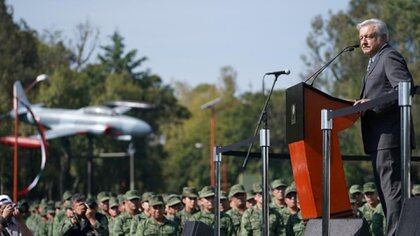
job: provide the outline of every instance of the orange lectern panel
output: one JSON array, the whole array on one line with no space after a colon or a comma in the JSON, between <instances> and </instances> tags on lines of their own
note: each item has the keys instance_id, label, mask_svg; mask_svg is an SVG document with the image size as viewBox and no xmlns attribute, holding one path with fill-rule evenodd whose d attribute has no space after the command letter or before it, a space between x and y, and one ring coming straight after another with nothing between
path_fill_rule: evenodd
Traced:
<instances>
[{"instance_id":1,"label":"orange lectern panel","mask_svg":"<svg viewBox=\"0 0 420 236\"><path fill-rule=\"evenodd\" d=\"M286 90L286 134L289 146L292 167L303 218L317 218L322 216L323 194L322 183L323 179L322 154L321 109L327 109L336 110L344 107L351 106L352 102L347 101L335 98L303 83L301 83ZM351 126L357 120L358 115L334 119L331 137L331 199L331 216L345 215L351 211L351 206L349 200L348 193L339 146L338 132Z\"/></svg>"}]
</instances>

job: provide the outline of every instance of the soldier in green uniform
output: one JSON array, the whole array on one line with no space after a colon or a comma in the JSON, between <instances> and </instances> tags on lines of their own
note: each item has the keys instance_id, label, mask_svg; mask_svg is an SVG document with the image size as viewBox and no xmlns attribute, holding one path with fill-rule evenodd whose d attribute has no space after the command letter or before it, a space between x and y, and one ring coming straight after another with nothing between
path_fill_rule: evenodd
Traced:
<instances>
[{"instance_id":1,"label":"soldier in green uniform","mask_svg":"<svg viewBox=\"0 0 420 236\"><path fill-rule=\"evenodd\" d=\"M178 215L177 213L182 209L182 204L181 200L179 196L175 194L170 194L172 195L169 195L166 201L165 211L166 213L165 217L169 220L174 221L177 225L181 225L181 219Z\"/></svg>"},{"instance_id":2,"label":"soldier in green uniform","mask_svg":"<svg viewBox=\"0 0 420 236\"><path fill-rule=\"evenodd\" d=\"M115 220L114 225L112 230L112 234L115 236L129 235L130 234L131 226L133 219L136 215L140 214L139 208L140 206L140 197L138 191L134 190L130 190L125 193L125 197L124 204L125 211L118 216Z\"/></svg>"},{"instance_id":3,"label":"soldier in green uniform","mask_svg":"<svg viewBox=\"0 0 420 236\"><path fill-rule=\"evenodd\" d=\"M234 233L235 235L239 235L242 216L246 209L246 192L244 186L240 184L236 184L231 187L229 193L229 197L231 209L226 213L231 217L233 223L234 229Z\"/></svg>"},{"instance_id":4,"label":"soldier in green uniform","mask_svg":"<svg viewBox=\"0 0 420 236\"><path fill-rule=\"evenodd\" d=\"M270 187L271 185L272 201L270 205L270 206L277 210L280 214L285 207L286 209L285 196L285 191L287 187L287 184L281 179L277 179L272 181Z\"/></svg>"},{"instance_id":5,"label":"soldier in green uniform","mask_svg":"<svg viewBox=\"0 0 420 236\"><path fill-rule=\"evenodd\" d=\"M162 235L173 236L180 235L179 225L173 221L167 219L164 215L164 210L165 208L162 196L158 195L154 195L149 198L149 202L150 210L149 208L150 217L145 220L140 222L137 228L135 235L141 236L148 235Z\"/></svg>"},{"instance_id":6,"label":"soldier in green uniform","mask_svg":"<svg viewBox=\"0 0 420 236\"><path fill-rule=\"evenodd\" d=\"M110 220L109 209L109 204L110 196L108 192L103 191L99 193L98 192L97 198L99 213L103 214L104 215Z\"/></svg>"},{"instance_id":7,"label":"soldier in green uniform","mask_svg":"<svg viewBox=\"0 0 420 236\"><path fill-rule=\"evenodd\" d=\"M30 208L30 216L26 219L25 223L27 226L32 232L36 232L37 229L41 220L41 218L39 210L40 209L39 204L38 202L33 202Z\"/></svg>"},{"instance_id":8,"label":"soldier in green uniform","mask_svg":"<svg viewBox=\"0 0 420 236\"><path fill-rule=\"evenodd\" d=\"M200 221L213 228L215 224L214 204L214 200L215 192L213 187L209 186L205 186L199 193L199 198L201 210L193 215L191 219L192 220ZM232 220L226 213L220 212L220 229L221 235L226 235L228 236L233 235L233 225Z\"/></svg>"},{"instance_id":9,"label":"soldier in green uniform","mask_svg":"<svg viewBox=\"0 0 420 236\"><path fill-rule=\"evenodd\" d=\"M364 201L364 196L361 185L356 184L354 185L352 185L349 190L349 194L352 195L356 202L355 203L357 207L361 207L365 202Z\"/></svg>"},{"instance_id":10,"label":"soldier in green uniform","mask_svg":"<svg viewBox=\"0 0 420 236\"><path fill-rule=\"evenodd\" d=\"M109 201L109 214L110 216L108 222L108 226L110 233L111 236L113 235L113 227L116 219L120 213L119 208L119 203L116 197L111 197Z\"/></svg>"},{"instance_id":11,"label":"soldier in green uniform","mask_svg":"<svg viewBox=\"0 0 420 236\"><path fill-rule=\"evenodd\" d=\"M253 192L255 193L255 197L256 205L251 208L247 209L244 213L242 217L240 235L247 236L262 235L262 210L263 198L262 194L263 190L261 184L257 183L253 183ZM282 216L273 208L269 206L269 235L284 235L284 224Z\"/></svg>"},{"instance_id":12,"label":"soldier in green uniform","mask_svg":"<svg viewBox=\"0 0 420 236\"><path fill-rule=\"evenodd\" d=\"M251 190L249 190L248 192L247 190L246 197L246 207L247 209L251 208L256 205L255 197L255 193Z\"/></svg>"},{"instance_id":13,"label":"soldier in green uniform","mask_svg":"<svg viewBox=\"0 0 420 236\"><path fill-rule=\"evenodd\" d=\"M382 206L379 200L378 195L375 184L372 182L368 182L363 185L363 190L365 197L366 202L363 206L359 208L363 215L369 225L371 234L376 236L380 235L384 235L386 231L386 219L383 211Z\"/></svg>"},{"instance_id":14,"label":"soldier in green uniform","mask_svg":"<svg viewBox=\"0 0 420 236\"><path fill-rule=\"evenodd\" d=\"M230 206L226 192L222 191L221 190L220 197L220 210L221 212L225 212L225 213L229 210L230 210L231 207Z\"/></svg>"},{"instance_id":15,"label":"soldier in green uniform","mask_svg":"<svg viewBox=\"0 0 420 236\"><path fill-rule=\"evenodd\" d=\"M184 207L178 214L178 215L181 219L181 226L182 228L186 221L189 221L192 216L197 212L198 212L197 202L198 194L196 189L192 187L184 187L182 193L182 202L184 206Z\"/></svg>"},{"instance_id":16,"label":"soldier in green uniform","mask_svg":"<svg viewBox=\"0 0 420 236\"><path fill-rule=\"evenodd\" d=\"M412 190L412 194L414 198L420 198L420 185L417 184L413 186Z\"/></svg>"},{"instance_id":17,"label":"soldier in green uniform","mask_svg":"<svg viewBox=\"0 0 420 236\"><path fill-rule=\"evenodd\" d=\"M132 220L130 228L131 235L135 235L138 225L140 222L145 220L150 217L149 210L150 209L149 204L149 198L155 194L152 192L145 192L142 194L141 201L141 208L140 206L141 211L140 214L135 215Z\"/></svg>"},{"instance_id":18,"label":"soldier in green uniform","mask_svg":"<svg viewBox=\"0 0 420 236\"><path fill-rule=\"evenodd\" d=\"M363 218L363 214L362 213L359 209L358 204L357 206L357 201L354 195L349 193L349 197L351 206L352 207L353 215L356 218Z\"/></svg>"},{"instance_id":19,"label":"soldier in green uniform","mask_svg":"<svg viewBox=\"0 0 420 236\"><path fill-rule=\"evenodd\" d=\"M300 210L298 207L297 200L297 194L296 190L295 185L291 185L285 189L285 202L287 206L287 207L283 209L282 214L285 220L286 224L286 235L289 236L297 235L296 236L304 234L305 224L301 215Z\"/></svg>"},{"instance_id":20,"label":"soldier in green uniform","mask_svg":"<svg viewBox=\"0 0 420 236\"><path fill-rule=\"evenodd\" d=\"M66 215L66 213L67 209L71 209L71 200L72 194L70 191L66 191L63 193L62 200L62 209L55 215L53 225L53 234L55 235L59 235L59 231L63 221L67 218Z\"/></svg>"},{"instance_id":21,"label":"soldier in green uniform","mask_svg":"<svg viewBox=\"0 0 420 236\"><path fill-rule=\"evenodd\" d=\"M76 194L72 196L72 202L73 218L67 218L63 221L59 231L59 235L105 235L105 236L109 235L107 221L105 216L98 215L95 209L88 209L84 196L81 194Z\"/></svg>"},{"instance_id":22,"label":"soldier in green uniform","mask_svg":"<svg viewBox=\"0 0 420 236\"><path fill-rule=\"evenodd\" d=\"M35 235L42 235L49 236L53 236L53 227L55 212L54 206L50 204L49 204L42 210L46 212L43 212L42 214L43 216L39 223L39 225L36 232L35 231Z\"/></svg>"}]
</instances>

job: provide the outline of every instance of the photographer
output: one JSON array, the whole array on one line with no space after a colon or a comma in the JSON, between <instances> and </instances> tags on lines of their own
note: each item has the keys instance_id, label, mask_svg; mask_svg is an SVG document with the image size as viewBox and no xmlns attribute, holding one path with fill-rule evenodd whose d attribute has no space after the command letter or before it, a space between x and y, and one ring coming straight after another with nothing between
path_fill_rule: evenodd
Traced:
<instances>
[{"instance_id":1,"label":"photographer","mask_svg":"<svg viewBox=\"0 0 420 236\"><path fill-rule=\"evenodd\" d=\"M62 235L109 235L108 230L108 223L106 217L101 214L97 212L97 207L96 202L92 201L86 202L84 196L80 194L75 194L72 198L72 203L73 217L64 220L60 230Z\"/></svg>"},{"instance_id":2,"label":"photographer","mask_svg":"<svg viewBox=\"0 0 420 236\"><path fill-rule=\"evenodd\" d=\"M13 203L9 196L5 195L0 195L0 235L5 236L18 235L27 236L27 235L31 236L32 232L27 227L23 218L21 210Z\"/></svg>"}]
</instances>

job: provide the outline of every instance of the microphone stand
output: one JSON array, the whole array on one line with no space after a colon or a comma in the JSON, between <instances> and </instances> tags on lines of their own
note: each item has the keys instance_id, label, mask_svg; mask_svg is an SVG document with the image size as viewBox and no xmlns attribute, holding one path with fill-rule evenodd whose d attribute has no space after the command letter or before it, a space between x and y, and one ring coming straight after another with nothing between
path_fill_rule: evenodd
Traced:
<instances>
[{"instance_id":1,"label":"microphone stand","mask_svg":"<svg viewBox=\"0 0 420 236\"><path fill-rule=\"evenodd\" d=\"M343 49L333 58L329 61L323 66L306 79L304 82L305 83L311 79L312 77L313 79L311 83L310 86L314 86L313 85L314 82L321 73L337 58L342 54L345 52L349 52L354 50L356 48L360 46L358 45L351 45L353 46L348 46Z\"/></svg>"},{"instance_id":2,"label":"microphone stand","mask_svg":"<svg viewBox=\"0 0 420 236\"><path fill-rule=\"evenodd\" d=\"M279 76L276 74L269 94L266 99L259 117L256 128L254 132L254 136L256 135L260 126L263 121L265 126L260 131L260 143L262 158L263 165L262 172L263 202L263 214L262 231L264 236L268 236L269 232L269 207L268 178L269 156L269 151L270 141L268 123L267 107L274 89L274 87ZM249 156L250 151L252 148L252 142L248 149L248 153L243 163L242 168L244 169L247 163Z\"/></svg>"}]
</instances>

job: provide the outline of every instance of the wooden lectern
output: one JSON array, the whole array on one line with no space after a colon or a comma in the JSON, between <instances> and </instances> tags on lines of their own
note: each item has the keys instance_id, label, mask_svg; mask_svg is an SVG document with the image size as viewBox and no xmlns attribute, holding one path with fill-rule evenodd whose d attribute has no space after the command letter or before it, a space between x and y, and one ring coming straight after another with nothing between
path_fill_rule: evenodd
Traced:
<instances>
[{"instance_id":1,"label":"wooden lectern","mask_svg":"<svg viewBox=\"0 0 420 236\"><path fill-rule=\"evenodd\" d=\"M289 149L293 173L301 208L302 216L306 219L322 217L323 201L322 135L321 126L321 109L328 109L334 110L354 105L352 102L336 98L322 92L304 83L301 83L286 89L286 138L289 145ZM347 216L352 214L347 185L345 179L338 138L338 132L351 126L358 118L358 114L350 116L333 119L333 128L331 134L331 188L331 204L330 209L332 217Z\"/></svg>"}]
</instances>

